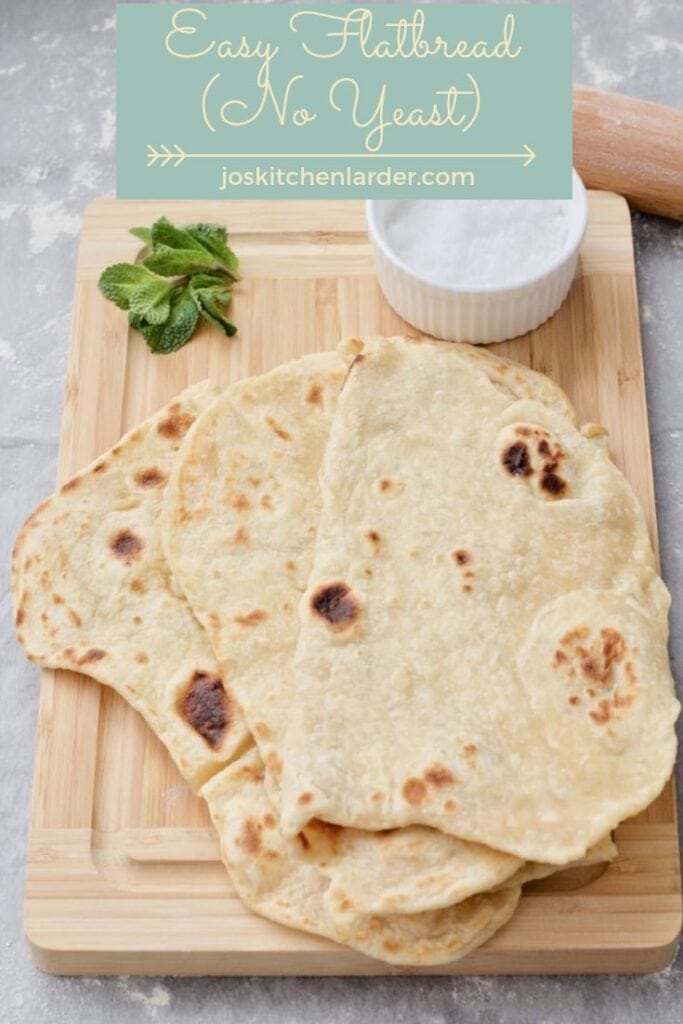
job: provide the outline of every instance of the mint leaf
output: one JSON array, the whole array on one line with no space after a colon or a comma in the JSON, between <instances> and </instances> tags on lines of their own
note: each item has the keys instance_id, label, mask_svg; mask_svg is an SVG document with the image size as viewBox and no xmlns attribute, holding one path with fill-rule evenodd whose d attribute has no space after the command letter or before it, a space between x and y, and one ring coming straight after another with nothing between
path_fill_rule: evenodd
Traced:
<instances>
[{"instance_id":1,"label":"mint leaf","mask_svg":"<svg viewBox=\"0 0 683 1024\"><path fill-rule=\"evenodd\" d=\"M142 317L129 312L129 323L131 327L143 335L147 344L151 351L158 351L158 345L164 328L164 324L151 324Z\"/></svg>"},{"instance_id":2,"label":"mint leaf","mask_svg":"<svg viewBox=\"0 0 683 1024\"><path fill-rule=\"evenodd\" d=\"M162 276L183 276L205 271L221 271L221 265L214 256L205 250L181 249L173 249L165 245L157 244L151 254L143 262L144 266Z\"/></svg>"},{"instance_id":3,"label":"mint leaf","mask_svg":"<svg viewBox=\"0 0 683 1024\"><path fill-rule=\"evenodd\" d=\"M128 311L130 326L143 335L152 352L172 352L183 346L194 333L200 316L230 337L238 330L223 314L231 299L231 284L238 279L238 259L227 243L228 233L222 225L196 223L179 229L162 216L151 228L135 227L129 231L147 246L140 253L135 264L117 264L106 269L100 277L99 286L103 294L121 308Z\"/></svg>"},{"instance_id":4,"label":"mint leaf","mask_svg":"<svg viewBox=\"0 0 683 1024\"><path fill-rule=\"evenodd\" d=\"M155 249L161 245L172 249L184 250L193 249L200 252L206 252L201 242L194 239L185 229L177 228L164 217L155 222L151 230L151 240Z\"/></svg>"},{"instance_id":5,"label":"mint leaf","mask_svg":"<svg viewBox=\"0 0 683 1024\"><path fill-rule=\"evenodd\" d=\"M144 286L156 282L165 283L143 266L123 263L119 263L108 267L100 276L98 285L103 294L110 299L120 308L125 310L129 309L132 293Z\"/></svg>"},{"instance_id":6,"label":"mint leaf","mask_svg":"<svg viewBox=\"0 0 683 1024\"><path fill-rule=\"evenodd\" d=\"M223 226L206 223L195 223L187 226L185 230L189 235L202 244L204 248L218 259L234 281L238 279L237 270L239 262L234 252L227 244L228 232Z\"/></svg>"},{"instance_id":7,"label":"mint leaf","mask_svg":"<svg viewBox=\"0 0 683 1024\"><path fill-rule=\"evenodd\" d=\"M229 304L231 300L231 293L220 281L216 284L214 278L198 275L191 280L190 287L192 296L199 312L205 320L222 330L228 336L233 336L238 329L223 314L220 306Z\"/></svg>"},{"instance_id":8,"label":"mint leaf","mask_svg":"<svg viewBox=\"0 0 683 1024\"><path fill-rule=\"evenodd\" d=\"M152 246L152 232L151 228L141 227L130 228L129 233L142 241L147 245Z\"/></svg>"},{"instance_id":9,"label":"mint leaf","mask_svg":"<svg viewBox=\"0 0 683 1024\"><path fill-rule=\"evenodd\" d=\"M134 289L129 295L129 308L132 314L143 318L152 324L164 323L168 318L170 311L170 294L173 286L171 282L161 278L156 278L151 281L145 283Z\"/></svg>"},{"instance_id":10,"label":"mint leaf","mask_svg":"<svg viewBox=\"0 0 683 1024\"><path fill-rule=\"evenodd\" d=\"M178 350L190 339L197 325L199 314L188 284L181 288L175 289L171 302L170 314L152 351L168 353Z\"/></svg>"},{"instance_id":11,"label":"mint leaf","mask_svg":"<svg viewBox=\"0 0 683 1024\"><path fill-rule=\"evenodd\" d=\"M200 311L202 317L208 322L222 330L228 337L234 336L237 332L237 327L223 315L217 304L210 299L202 299Z\"/></svg>"}]
</instances>

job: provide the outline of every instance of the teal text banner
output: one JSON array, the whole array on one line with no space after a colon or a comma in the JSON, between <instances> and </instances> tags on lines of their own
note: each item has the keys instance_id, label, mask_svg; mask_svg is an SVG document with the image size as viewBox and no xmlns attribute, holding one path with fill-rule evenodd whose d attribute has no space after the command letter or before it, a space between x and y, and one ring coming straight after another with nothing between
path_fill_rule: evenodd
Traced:
<instances>
[{"instance_id":1,"label":"teal text banner","mask_svg":"<svg viewBox=\"0 0 683 1024\"><path fill-rule=\"evenodd\" d=\"M216 5L122 4L117 7L117 195L121 198L532 198L568 198L571 193L571 6L567 4L465 4L269 5L225 3Z\"/></svg>"}]
</instances>

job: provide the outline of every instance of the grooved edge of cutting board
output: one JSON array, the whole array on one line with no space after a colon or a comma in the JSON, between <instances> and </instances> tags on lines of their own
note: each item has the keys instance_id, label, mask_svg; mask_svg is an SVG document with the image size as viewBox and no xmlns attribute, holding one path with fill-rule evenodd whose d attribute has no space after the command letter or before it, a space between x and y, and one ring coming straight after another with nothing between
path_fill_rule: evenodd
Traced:
<instances>
[{"instance_id":1,"label":"grooved edge of cutting board","mask_svg":"<svg viewBox=\"0 0 683 1024\"><path fill-rule=\"evenodd\" d=\"M513 920L481 948L455 964L415 971L393 968L324 939L278 926L249 912L237 897L223 866L204 805L186 787L158 741L117 695L71 672L42 673L33 802L26 877L25 928L37 964L49 972L77 974L320 974L645 972L663 968L674 955L681 923L680 868L673 783L645 812L618 829L619 858L602 872L558 875L528 888ZM414 333L388 307L375 281L362 204L354 202L119 202L104 197L86 210L80 246L59 464L61 481L114 443L123 432L190 383L208 376L223 385L304 353L333 346L341 335L370 333ZM549 374L567 390L582 418L607 425L613 457L626 473L644 505L655 545L656 526L630 221L625 201L610 193L590 193L590 223L575 284L561 311L540 329L495 349ZM207 327L188 347L171 356L150 356L139 336L129 335L125 315L101 297L96 284L100 271L110 263L134 258L139 244L126 233L130 225L150 223L162 214L179 221L225 221L242 261L244 279L236 290L232 313L241 333L229 342Z\"/></svg>"}]
</instances>

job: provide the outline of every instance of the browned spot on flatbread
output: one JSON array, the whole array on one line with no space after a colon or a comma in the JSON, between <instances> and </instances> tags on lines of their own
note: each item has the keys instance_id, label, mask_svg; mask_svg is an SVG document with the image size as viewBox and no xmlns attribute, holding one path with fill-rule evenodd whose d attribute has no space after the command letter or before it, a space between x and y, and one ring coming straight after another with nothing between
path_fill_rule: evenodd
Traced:
<instances>
[{"instance_id":1,"label":"browned spot on flatbread","mask_svg":"<svg viewBox=\"0 0 683 1024\"><path fill-rule=\"evenodd\" d=\"M452 558L458 566L466 566L471 560L471 556L469 552L463 549L457 549L452 552Z\"/></svg>"},{"instance_id":2,"label":"browned spot on flatbread","mask_svg":"<svg viewBox=\"0 0 683 1024\"><path fill-rule=\"evenodd\" d=\"M527 445L522 442L516 442L505 449L502 456L502 463L504 467L510 475L515 476L527 477L531 475L532 471L529 456L529 451Z\"/></svg>"},{"instance_id":3,"label":"browned spot on flatbread","mask_svg":"<svg viewBox=\"0 0 683 1024\"><path fill-rule=\"evenodd\" d=\"M144 546L144 542L129 529L125 529L118 532L112 539L110 543L110 548L114 555L127 565L132 564L140 555Z\"/></svg>"},{"instance_id":4,"label":"browned spot on flatbread","mask_svg":"<svg viewBox=\"0 0 683 1024\"><path fill-rule=\"evenodd\" d=\"M610 702L603 698L598 704L597 709L589 712L591 719L597 724L604 724L608 722L611 716L610 707Z\"/></svg>"},{"instance_id":5,"label":"browned spot on flatbread","mask_svg":"<svg viewBox=\"0 0 683 1024\"><path fill-rule=\"evenodd\" d=\"M80 628L82 625L82 621L80 616L72 609L68 609L68 614L69 618L72 623L76 628Z\"/></svg>"},{"instance_id":6,"label":"browned spot on flatbread","mask_svg":"<svg viewBox=\"0 0 683 1024\"><path fill-rule=\"evenodd\" d=\"M280 438L285 441L291 441L291 435L271 417L267 415L265 421L271 430Z\"/></svg>"},{"instance_id":7,"label":"browned spot on flatbread","mask_svg":"<svg viewBox=\"0 0 683 1024\"><path fill-rule=\"evenodd\" d=\"M309 792L303 792L297 799L297 804L304 806L311 802L313 799L313 794Z\"/></svg>"},{"instance_id":8,"label":"browned spot on flatbread","mask_svg":"<svg viewBox=\"0 0 683 1024\"><path fill-rule=\"evenodd\" d=\"M377 530L371 530L366 533L366 538L372 547L375 554L377 554L381 546L381 536Z\"/></svg>"},{"instance_id":9,"label":"browned spot on flatbread","mask_svg":"<svg viewBox=\"0 0 683 1024\"><path fill-rule=\"evenodd\" d=\"M403 786L402 791L404 799L411 805L417 805L421 803L427 795L427 787L421 779L411 777L406 780Z\"/></svg>"},{"instance_id":10,"label":"browned spot on flatbread","mask_svg":"<svg viewBox=\"0 0 683 1024\"><path fill-rule=\"evenodd\" d=\"M16 626L21 626L25 619L25 612L23 607L19 607L16 613L15 622Z\"/></svg>"},{"instance_id":11,"label":"browned spot on flatbread","mask_svg":"<svg viewBox=\"0 0 683 1024\"><path fill-rule=\"evenodd\" d=\"M143 620L140 616L136 615L137 616L133 616L132 620L135 625L141 625Z\"/></svg>"},{"instance_id":12,"label":"browned spot on flatbread","mask_svg":"<svg viewBox=\"0 0 683 1024\"><path fill-rule=\"evenodd\" d=\"M208 616L210 625L213 630L219 630L221 626L221 620L219 615L215 612L210 612Z\"/></svg>"},{"instance_id":13,"label":"browned spot on flatbread","mask_svg":"<svg viewBox=\"0 0 683 1024\"><path fill-rule=\"evenodd\" d=\"M272 828L276 827L276 821L275 817L271 812L267 812L264 816L263 821L266 826Z\"/></svg>"},{"instance_id":14,"label":"browned spot on flatbread","mask_svg":"<svg viewBox=\"0 0 683 1024\"><path fill-rule=\"evenodd\" d=\"M244 615L238 615L234 617L234 621L240 625L247 627L255 626L268 619L268 615L266 611L262 609L255 609Z\"/></svg>"},{"instance_id":15,"label":"browned spot on flatbread","mask_svg":"<svg viewBox=\"0 0 683 1024\"><path fill-rule=\"evenodd\" d=\"M320 406L322 405L322 389L320 385L314 382L310 387L306 397L306 401L312 404Z\"/></svg>"},{"instance_id":16,"label":"browned spot on flatbread","mask_svg":"<svg viewBox=\"0 0 683 1024\"><path fill-rule=\"evenodd\" d=\"M232 772L232 777L237 781L244 782L248 782L256 784L263 782L265 775L263 767L255 768L248 765L245 765Z\"/></svg>"},{"instance_id":17,"label":"browned spot on flatbread","mask_svg":"<svg viewBox=\"0 0 683 1024\"><path fill-rule=\"evenodd\" d=\"M360 613L359 606L347 584L341 581L320 586L310 599L310 604L313 612L323 619L332 630L336 632L341 631L349 627L358 620Z\"/></svg>"},{"instance_id":18,"label":"browned spot on flatbread","mask_svg":"<svg viewBox=\"0 0 683 1024\"><path fill-rule=\"evenodd\" d=\"M183 412L179 403L173 403L168 410L168 416L160 422L157 427L157 431L161 436L170 440L176 440L183 437L194 421L194 416L186 412Z\"/></svg>"},{"instance_id":19,"label":"browned spot on flatbread","mask_svg":"<svg viewBox=\"0 0 683 1024\"><path fill-rule=\"evenodd\" d=\"M261 847L260 829L257 822L250 819L245 819L242 825L241 831L237 843L245 852L251 855L257 854Z\"/></svg>"},{"instance_id":20,"label":"browned spot on flatbread","mask_svg":"<svg viewBox=\"0 0 683 1024\"><path fill-rule=\"evenodd\" d=\"M101 660L106 657L106 653L103 649L91 648L86 652L77 660L77 664L81 666L93 663Z\"/></svg>"},{"instance_id":21,"label":"browned spot on flatbread","mask_svg":"<svg viewBox=\"0 0 683 1024\"><path fill-rule=\"evenodd\" d=\"M565 676L572 688L582 684L587 703L588 717L597 725L602 726L614 721L618 721L638 697L639 683L632 661L627 660L627 645L622 633L611 627L603 627L591 638L590 627L580 627L565 633L552 657L551 665ZM582 704L578 693L570 693L567 699L569 704L576 707Z\"/></svg>"},{"instance_id":22,"label":"browned spot on flatbread","mask_svg":"<svg viewBox=\"0 0 683 1024\"><path fill-rule=\"evenodd\" d=\"M108 467L107 461L102 461L93 467L93 473L99 474L105 472Z\"/></svg>"},{"instance_id":23,"label":"browned spot on flatbread","mask_svg":"<svg viewBox=\"0 0 683 1024\"><path fill-rule=\"evenodd\" d=\"M257 739L261 739L262 741L266 741L272 738L272 733L269 727L265 723L259 722L254 725L254 733Z\"/></svg>"},{"instance_id":24,"label":"browned spot on flatbread","mask_svg":"<svg viewBox=\"0 0 683 1024\"><path fill-rule=\"evenodd\" d=\"M220 745L228 726L229 718L228 701L222 679L204 671L196 670L178 704L179 713L203 737L210 747L217 749Z\"/></svg>"},{"instance_id":25,"label":"browned spot on flatbread","mask_svg":"<svg viewBox=\"0 0 683 1024\"><path fill-rule=\"evenodd\" d=\"M471 593L473 588L470 584L464 584L462 588L463 593L467 593L465 594Z\"/></svg>"},{"instance_id":26,"label":"browned spot on flatbread","mask_svg":"<svg viewBox=\"0 0 683 1024\"><path fill-rule=\"evenodd\" d=\"M463 746L461 753L463 757L467 758L472 757L476 755L477 749L476 744L467 744Z\"/></svg>"},{"instance_id":27,"label":"browned spot on flatbread","mask_svg":"<svg viewBox=\"0 0 683 1024\"><path fill-rule=\"evenodd\" d=\"M251 504L246 495L242 493L238 493L232 500L232 507L238 511L246 511L251 508Z\"/></svg>"},{"instance_id":28,"label":"browned spot on flatbread","mask_svg":"<svg viewBox=\"0 0 683 1024\"><path fill-rule=\"evenodd\" d=\"M302 846L306 851L310 850L311 845L308 839L304 833L300 832L296 837Z\"/></svg>"},{"instance_id":29,"label":"browned spot on flatbread","mask_svg":"<svg viewBox=\"0 0 683 1024\"><path fill-rule=\"evenodd\" d=\"M249 533L244 526L240 526L232 538L231 542L232 546L248 545L250 541Z\"/></svg>"},{"instance_id":30,"label":"browned spot on flatbread","mask_svg":"<svg viewBox=\"0 0 683 1024\"><path fill-rule=\"evenodd\" d=\"M68 492L75 489L80 485L81 481L81 477L73 477L63 485L62 490L64 492Z\"/></svg>"},{"instance_id":31,"label":"browned spot on flatbread","mask_svg":"<svg viewBox=\"0 0 683 1024\"><path fill-rule=\"evenodd\" d=\"M140 664L146 664L149 660L148 655L144 652L137 652L135 656L136 662Z\"/></svg>"},{"instance_id":32,"label":"browned spot on flatbread","mask_svg":"<svg viewBox=\"0 0 683 1024\"><path fill-rule=\"evenodd\" d=\"M278 755L274 751L270 751L265 757L264 759L266 766L272 774L279 775L282 770L282 763Z\"/></svg>"},{"instance_id":33,"label":"browned spot on flatbread","mask_svg":"<svg viewBox=\"0 0 683 1024\"><path fill-rule=\"evenodd\" d=\"M262 507L270 512L273 508L272 499L270 495L263 495L260 502Z\"/></svg>"},{"instance_id":34,"label":"browned spot on flatbread","mask_svg":"<svg viewBox=\"0 0 683 1024\"><path fill-rule=\"evenodd\" d=\"M540 484L541 488L554 498L562 496L565 492L567 488L566 482L552 470L546 469L543 473Z\"/></svg>"},{"instance_id":35,"label":"browned spot on flatbread","mask_svg":"<svg viewBox=\"0 0 683 1024\"><path fill-rule=\"evenodd\" d=\"M380 791L377 791L372 794L372 800L376 802L382 801L385 797L385 794Z\"/></svg>"},{"instance_id":36,"label":"browned spot on flatbread","mask_svg":"<svg viewBox=\"0 0 683 1024\"><path fill-rule=\"evenodd\" d=\"M378 487L381 493L385 493L395 487L395 482L389 478L381 478L378 483Z\"/></svg>"},{"instance_id":37,"label":"browned spot on flatbread","mask_svg":"<svg viewBox=\"0 0 683 1024\"><path fill-rule=\"evenodd\" d=\"M138 594L142 595L146 593L146 586L143 580L139 578L136 578L131 581L130 586L130 590Z\"/></svg>"},{"instance_id":38,"label":"browned spot on flatbread","mask_svg":"<svg viewBox=\"0 0 683 1024\"><path fill-rule=\"evenodd\" d=\"M444 808L447 812L451 812L455 811L457 805L453 800L449 799L444 802Z\"/></svg>"},{"instance_id":39,"label":"browned spot on flatbread","mask_svg":"<svg viewBox=\"0 0 683 1024\"><path fill-rule=\"evenodd\" d=\"M134 478L136 484L143 489L152 489L166 484L167 477L163 472L156 467L150 467L137 473Z\"/></svg>"},{"instance_id":40,"label":"browned spot on flatbread","mask_svg":"<svg viewBox=\"0 0 683 1024\"><path fill-rule=\"evenodd\" d=\"M426 770L424 774L424 778L427 783L435 787L440 788L454 784L457 780L450 770L444 766L439 764L435 764Z\"/></svg>"},{"instance_id":41,"label":"browned spot on flatbread","mask_svg":"<svg viewBox=\"0 0 683 1024\"><path fill-rule=\"evenodd\" d=\"M292 560L290 558L285 564L285 568L289 571L295 571L296 567L296 563Z\"/></svg>"},{"instance_id":42,"label":"browned spot on flatbread","mask_svg":"<svg viewBox=\"0 0 683 1024\"><path fill-rule=\"evenodd\" d=\"M589 627L580 627L571 630L564 634L560 641L561 645L569 645L577 641L581 641L587 639L590 633Z\"/></svg>"},{"instance_id":43,"label":"browned spot on flatbread","mask_svg":"<svg viewBox=\"0 0 683 1024\"><path fill-rule=\"evenodd\" d=\"M403 948L403 944L396 940L386 938L388 939L384 939L382 944L385 951L393 953L399 953Z\"/></svg>"},{"instance_id":44,"label":"browned spot on flatbread","mask_svg":"<svg viewBox=\"0 0 683 1024\"><path fill-rule=\"evenodd\" d=\"M252 487L258 487L262 482L261 478L251 475L246 478Z\"/></svg>"}]
</instances>

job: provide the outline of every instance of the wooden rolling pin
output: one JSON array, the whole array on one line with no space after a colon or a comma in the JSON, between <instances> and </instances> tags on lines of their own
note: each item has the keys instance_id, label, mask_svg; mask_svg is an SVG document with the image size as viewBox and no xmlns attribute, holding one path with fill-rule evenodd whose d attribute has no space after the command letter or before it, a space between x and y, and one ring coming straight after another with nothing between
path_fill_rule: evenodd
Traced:
<instances>
[{"instance_id":1,"label":"wooden rolling pin","mask_svg":"<svg viewBox=\"0 0 683 1024\"><path fill-rule=\"evenodd\" d=\"M574 165L588 187L611 190L622 194L635 209L683 221L683 110L578 86L574 90L573 159Z\"/></svg>"}]
</instances>

